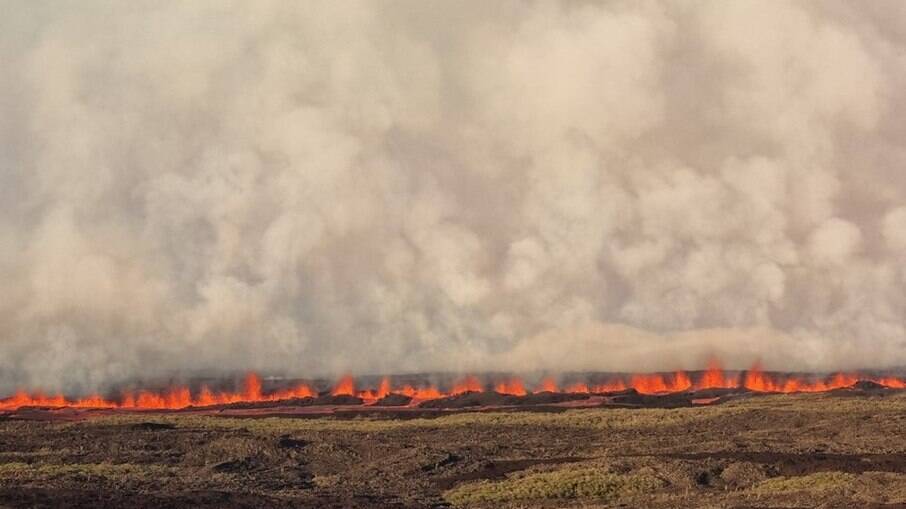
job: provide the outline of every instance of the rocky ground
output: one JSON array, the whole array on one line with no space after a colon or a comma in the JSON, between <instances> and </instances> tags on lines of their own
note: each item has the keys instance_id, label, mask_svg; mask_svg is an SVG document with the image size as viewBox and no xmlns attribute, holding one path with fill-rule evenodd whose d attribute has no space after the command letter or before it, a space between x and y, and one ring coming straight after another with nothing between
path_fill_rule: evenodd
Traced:
<instances>
[{"instance_id":1,"label":"rocky ground","mask_svg":"<svg viewBox=\"0 0 906 509\"><path fill-rule=\"evenodd\" d=\"M404 413L341 413L316 416L271 410L267 415L220 412L127 413L19 411L0 416L0 507L389 507L410 508L433 507L635 507L792 508L906 507L906 393L865 387L822 394L727 398L715 405L674 408L637 408L651 402L631 396L628 408L590 408L550 407L543 411L509 409Z\"/></svg>"}]
</instances>

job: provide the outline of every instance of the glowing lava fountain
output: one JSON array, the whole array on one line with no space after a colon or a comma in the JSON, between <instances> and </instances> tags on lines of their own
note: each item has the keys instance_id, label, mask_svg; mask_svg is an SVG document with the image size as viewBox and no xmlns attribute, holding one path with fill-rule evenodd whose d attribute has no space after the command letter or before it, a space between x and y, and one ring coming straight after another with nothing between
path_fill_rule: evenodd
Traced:
<instances>
[{"instance_id":1,"label":"glowing lava fountain","mask_svg":"<svg viewBox=\"0 0 906 509\"><path fill-rule=\"evenodd\" d=\"M870 381L889 388L900 389L906 388L906 379L892 376L870 376L857 373L837 373L827 376L786 375L765 372L758 363L747 370L733 374L722 369L718 361L712 360L704 371L697 373L684 372L614 375L601 382L578 381L559 387L554 378L545 377L531 389L521 377L510 377L484 381L475 375L463 376L445 388L430 384L419 387L408 384L394 385L390 377L384 377L376 387L358 390L359 383L350 375L343 376L329 391L319 393L312 385L303 383L265 393L262 389L261 377L251 372L245 377L240 390L215 392L204 386L193 393L188 386L180 385L161 391L126 391L115 397L105 397L95 393L81 398L66 398L62 394L48 395L39 392L21 390L9 397L0 400L0 410L12 410L27 406L124 409L173 409L311 398L326 394L335 397L356 397L362 399L363 404L370 404L391 394L406 396L418 401L437 399L472 392L494 391L503 394L517 396L546 392L605 394L633 389L642 394L665 394L706 389L735 389L771 393L821 392L848 387L859 381Z\"/></svg>"}]
</instances>

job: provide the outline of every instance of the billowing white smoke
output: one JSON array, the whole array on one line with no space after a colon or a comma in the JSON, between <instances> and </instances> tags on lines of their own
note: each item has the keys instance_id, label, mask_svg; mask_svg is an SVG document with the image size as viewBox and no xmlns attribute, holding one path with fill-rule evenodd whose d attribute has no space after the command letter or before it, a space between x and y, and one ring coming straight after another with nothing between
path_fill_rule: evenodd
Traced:
<instances>
[{"instance_id":1,"label":"billowing white smoke","mask_svg":"<svg viewBox=\"0 0 906 509\"><path fill-rule=\"evenodd\" d=\"M0 392L21 386L89 391L138 377L248 369L295 374L478 369L663 369L700 366L711 352L740 368L760 356L767 367L817 369L906 364L906 4L899 2L471 2L217 2L8 2L0 19Z\"/></svg>"}]
</instances>

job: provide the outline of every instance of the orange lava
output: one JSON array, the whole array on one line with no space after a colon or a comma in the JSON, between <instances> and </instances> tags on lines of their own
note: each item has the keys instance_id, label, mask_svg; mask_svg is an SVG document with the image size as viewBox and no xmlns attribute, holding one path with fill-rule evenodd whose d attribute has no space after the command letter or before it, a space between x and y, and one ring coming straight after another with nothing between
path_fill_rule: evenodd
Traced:
<instances>
[{"instance_id":1,"label":"orange lava","mask_svg":"<svg viewBox=\"0 0 906 509\"><path fill-rule=\"evenodd\" d=\"M353 377L349 375L345 375L347 376L342 377L333 389L331 393L334 396L340 396L344 395L349 396L355 396L355 383Z\"/></svg>"},{"instance_id":2,"label":"orange lava","mask_svg":"<svg viewBox=\"0 0 906 509\"><path fill-rule=\"evenodd\" d=\"M433 386L422 388L415 388L409 385L405 385L398 391L393 391L406 396L408 396L416 400L425 400L436 399L447 396L443 393L440 390Z\"/></svg>"},{"instance_id":3,"label":"orange lava","mask_svg":"<svg viewBox=\"0 0 906 509\"><path fill-rule=\"evenodd\" d=\"M455 383L450 393L452 395L461 394L467 392L482 392L483 388L481 383L478 378L472 375L469 375Z\"/></svg>"},{"instance_id":4,"label":"orange lava","mask_svg":"<svg viewBox=\"0 0 906 509\"><path fill-rule=\"evenodd\" d=\"M380 385L375 396L379 399L388 396L391 392L391 383L389 377L384 377L382 380Z\"/></svg>"},{"instance_id":5,"label":"orange lava","mask_svg":"<svg viewBox=\"0 0 906 509\"><path fill-rule=\"evenodd\" d=\"M734 388L739 386L738 379L726 377L718 359L711 358L708 362L707 368L701 380L696 384L696 388L704 389L709 388Z\"/></svg>"},{"instance_id":6,"label":"orange lava","mask_svg":"<svg viewBox=\"0 0 906 509\"><path fill-rule=\"evenodd\" d=\"M680 392L687 390L693 386L688 376L685 372L678 372L672 376L656 374L642 375L632 375L630 382L630 387L641 393L650 394Z\"/></svg>"},{"instance_id":7,"label":"orange lava","mask_svg":"<svg viewBox=\"0 0 906 509\"><path fill-rule=\"evenodd\" d=\"M519 396L523 396L527 394L524 384L520 378L514 378L510 380L501 382L495 385L495 391L499 393Z\"/></svg>"},{"instance_id":8,"label":"orange lava","mask_svg":"<svg viewBox=\"0 0 906 509\"><path fill-rule=\"evenodd\" d=\"M889 376L875 377L843 372L824 377L788 375L766 373L758 362L740 375L727 374L716 359L709 362L706 370L694 378L684 371L678 371L672 374L656 373L616 376L599 383L578 382L559 388L553 378L547 377L538 382L533 391L527 390L523 379L516 377L496 381L492 388L498 393L521 396L534 392L558 392L592 394L607 393L632 389L645 394L677 393L694 389L729 388L744 388L752 391L784 393L803 392L819 392L848 387L861 380L871 381L894 389L906 389L906 379ZM0 410L9 410L27 406L48 407L150 409L177 409L245 402L277 401L318 396L318 391L305 383L271 392L264 392L261 379L256 373L248 373L239 391L214 392L204 385L194 393L186 386L175 386L162 391L141 390L136 392L126 391L117 398L106 398L97 394L75 399L69 399L60 394L52 395L21 390L0 401ZM369 404L391 394L405 395L416 401L429 400L471 392L483 392L485 384L475 375L468 375L456 381L446 391L435 385L416 387L407 384L394 386L390 377L383 377L376 387L357 391L355 378L349 375L340 378L330 391L333 396L357 396Z\"/></svg>"},{"instance_id":9,"label":"orange lava","mask_svg":"<svg viewBox=\"0 0 906 509\"><path fill-rule=\"evenodd\" d=\"M535 392L537 393L544 392L558 392L558 389L556 383L553 378L548 377L544 378L538 386Z\"/></svg>"}]
</instances>

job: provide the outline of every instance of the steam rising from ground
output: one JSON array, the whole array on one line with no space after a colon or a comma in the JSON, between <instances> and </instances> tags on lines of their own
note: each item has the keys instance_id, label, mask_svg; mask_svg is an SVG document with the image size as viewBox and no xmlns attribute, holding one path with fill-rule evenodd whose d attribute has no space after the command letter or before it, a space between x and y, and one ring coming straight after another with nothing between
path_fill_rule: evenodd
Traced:
<instances>
[{"instance_id":1,"label":"steam rising from ground","mask_svg":"<svg viewBox=\"0 0 906 509\"><path fill-rule=\"evenodd\" d=\"M5 2L0 23L0 388L97 389L139 377L246 369L292 374L487 369L663 369L700 367L708 353L721 354L730 367L742 367L757 357L776 369L827 369L906 364L906 127L906 4L833 2L592 3L572 2L217 2Z\"/></svg>"}]
</instances>

